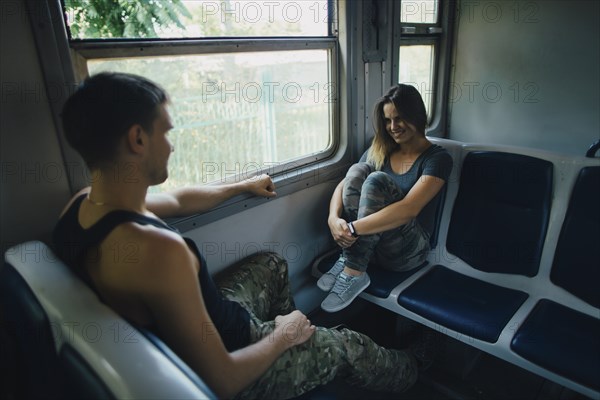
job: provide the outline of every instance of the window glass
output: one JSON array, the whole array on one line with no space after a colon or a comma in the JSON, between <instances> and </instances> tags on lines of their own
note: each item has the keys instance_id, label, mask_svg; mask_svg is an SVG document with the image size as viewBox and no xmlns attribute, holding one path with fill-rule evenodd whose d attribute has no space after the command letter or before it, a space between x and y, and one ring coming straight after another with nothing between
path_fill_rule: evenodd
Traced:
<instances>
[{"instance_id":1,"label":"window glass","mask_svg":"<svg viewBox=\"0 0 600 400\"><path fill-rule=\"evenodd\" d=\"M401 23L417 23L436 24L438 21L438 12L439 0L401 0Z\"/></svg>"},{"instance_id":2,"label":"window glass","mask_svg":"<svg viewBox=\"0 0 600 400\"><path fill-rule=\"evenodd\" d=\"M399 83L403 83L415 86L419 91L424 101L429 118L431 118L433 95L433 81L435 61L434 58L434 45L400 45L399 68Z\"/></svg>"},{"instance_id":3,"label":"window glass","mask_svg":"<svg viewBox=\"0 0 600 400\"><path fill-rule=\"evenodd\" d=\"M148 38L256 37L261 36L328 36L328 12L327 0L278 0L274 1L258 0L75 0L64 0L65 12L72 39Z\"/></svg>"},{"instance_id":4,"label":"window glass","mask_svg":"<svg viewBox=\"0 0 600 400\"><path fill-rule=\"evenodd\" d=\"M170 93L169 111L175 127L168 136L176 148L170 159L169 179L161 186L165 190L188 184L224 180L238 174L248 178L262 169L272 171L279 167L294 167L293 160L329 149L332 139L330 115L335 93L328 79L328 50L304 50L218 54L150 57L144 58L88 60L89 74L107 71L127 72L142 75L159 83Z\"/></svg>"}]
</instances>

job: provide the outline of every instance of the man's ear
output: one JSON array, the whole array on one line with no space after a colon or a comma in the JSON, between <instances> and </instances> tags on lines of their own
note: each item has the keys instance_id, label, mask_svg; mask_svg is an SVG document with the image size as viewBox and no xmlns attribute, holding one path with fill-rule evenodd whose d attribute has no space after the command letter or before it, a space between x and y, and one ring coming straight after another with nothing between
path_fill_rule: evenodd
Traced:
<instances>
[{"instance_id":1,"label":"man's ear","mask_svg":"<svg viewBox=\"0 0 600 400\"><path fill-rule=\"evenodd\" d=\"M133 124L129 129L127 133L126 139L129 148L133 153L138 154L142 153L147 145L147 135L145 131L140 124Z\"/></svg>"}]
</instances>

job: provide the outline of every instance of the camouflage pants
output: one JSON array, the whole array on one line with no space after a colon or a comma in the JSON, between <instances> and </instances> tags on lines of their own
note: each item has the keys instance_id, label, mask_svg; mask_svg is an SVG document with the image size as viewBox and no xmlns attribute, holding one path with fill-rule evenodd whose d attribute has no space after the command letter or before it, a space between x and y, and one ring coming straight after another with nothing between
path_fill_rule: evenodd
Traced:
<instances>
[{"instance_id":1,"label":"camouflage pants","mask_svg":"<svg viewBox=\"0 0 600 400\"><path fill-rule=\"evenodd\" d=\"M352 246L343 250L342 254L345 259L346 266L359 271L365 271L370 263L375 263L384 268L395 271L406 271L416 267L424 262L429 250L429 235L421 226L415 218L412 221L395 229L380 233L371 235L360 236ZM349 222L372 214L393 203L403 199L405 195L389 175L381 171L372 171L370 165L366 163L356 163L347 172L342 193L344 218Z\"/></svg>"},{"instance_id":2,"label":"camouflage pants","mask_svg":"<svg viewBox=\"0 0 600 400\"><path fill-rule=\"evenodd\" d=\"M402 351L383 348L364 335L345 328L333 329L318 327L314 335L306 342L288 350L256 381L235 397L239 399L284 399L298 396L337 377L344 379L350 384L374 390L402 392L411 386L417 378L417 374L414 360ZM294 310L294 303L290 292L287 265L284 259L273 253L262 253L246 259L227 274L217 279L217 283L225 297L238 302L248 310L251 316L251 341L255 342L273 332L275 316L288 313Z\"/></svg>"}]
</instances>

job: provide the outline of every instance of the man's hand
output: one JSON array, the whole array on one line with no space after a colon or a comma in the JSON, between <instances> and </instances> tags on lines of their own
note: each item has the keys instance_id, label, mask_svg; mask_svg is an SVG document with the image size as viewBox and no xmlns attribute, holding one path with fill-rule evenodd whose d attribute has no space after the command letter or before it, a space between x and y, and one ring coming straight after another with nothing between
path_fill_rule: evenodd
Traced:
<instances>
[{"instance_id":1,"label":"man's hand","mask_svg":"<svg viewBox=\"0 0 600 400\"><path fill-rule=\"evenodd\" d=\"M343 219L338 217L328 218L328 224L333 238L338 245L343 248L347 248L353 245L357 238L353 237L348 227L348 223Z\"/></svg>"},{"instance_id":2,"label":"man's hand","mask_svg":"<svg viewBox=\"0 0 600 400\"><path fill-rule=\"evenodd\" d=\"M316 328L301 311L295 310L289 314L282 316L277 316L275 319L276 326L274 332L273 330L274 339L282 342L286 348L289 348L304 343L312 336L316 329Z\"/></svg>"},{"instance_id":3,"label":"man's hand","mask_svg":"<svg viewBox=\"0 0 600 400\"><path fill-rule=\"evenodd\" d=\"M277 195L275 191L275 186L270 176L266 174L262 174L245 180L244 183L246 186L247 191L257 196L266 197L274 197Z\"/></svg>"}]
</instances>

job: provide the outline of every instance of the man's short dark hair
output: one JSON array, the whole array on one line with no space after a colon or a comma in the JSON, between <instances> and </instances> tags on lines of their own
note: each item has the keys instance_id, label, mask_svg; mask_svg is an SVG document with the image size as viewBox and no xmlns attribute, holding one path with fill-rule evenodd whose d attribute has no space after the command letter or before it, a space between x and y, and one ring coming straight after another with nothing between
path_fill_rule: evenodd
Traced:
<instances>
[{"instance_id":1,"label":"man's short dark hair","mask_svg":"<svg viewBox=\"0 0 600 400\"><path fill-rule=\"evenodd\" d=\"M153 122L157 116L158 106L167 101L167 94L161 87L149 80L140 76L123 73L100 73L86 79L66 102L63 109L62 120L66 138L70 145L80 153L90 169L98 168L114 160L119 139L135 124L140 124L148 133L152 131Z\"/></svg>"}]
</instances>

